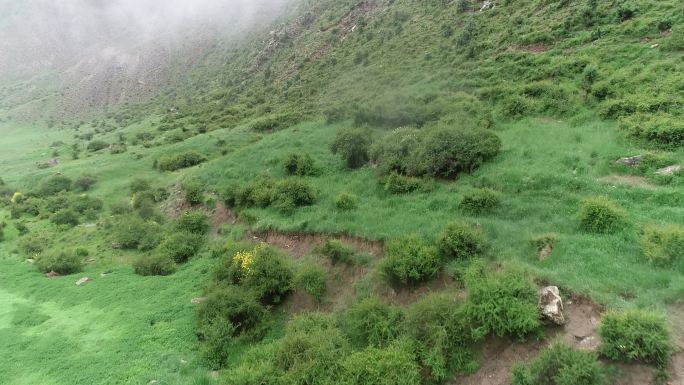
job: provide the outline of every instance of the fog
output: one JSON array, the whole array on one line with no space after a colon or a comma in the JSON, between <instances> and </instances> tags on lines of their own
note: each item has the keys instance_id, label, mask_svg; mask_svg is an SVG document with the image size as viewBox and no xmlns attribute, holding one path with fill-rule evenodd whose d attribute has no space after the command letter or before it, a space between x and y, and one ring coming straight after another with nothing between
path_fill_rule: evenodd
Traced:
<instances>
[{"instance_id":1,"label":"fog","mask_svg":"<svg viewBox=\"0 0 684 385\"><path fill-rule=\"evenodd\" d=\"M24 76L43 70L67 65L79 59L106 49L123 50L151 42L172 44L200 31L225 34L235 36L254 26L270 23L290 0L0 0L0 76Z\"/></svg>"}]
</instances>

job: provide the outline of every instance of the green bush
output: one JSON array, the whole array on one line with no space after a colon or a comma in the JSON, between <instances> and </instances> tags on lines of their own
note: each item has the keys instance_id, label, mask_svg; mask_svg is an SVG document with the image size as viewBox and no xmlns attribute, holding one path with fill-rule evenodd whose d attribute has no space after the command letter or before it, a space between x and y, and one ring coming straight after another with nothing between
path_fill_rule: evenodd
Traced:
<instances>
[{"instance_id":1,"label":"green bush","mask_svg":"<svg viewBox=\"0 0 684 385\"><path fill-rule=\"evenodd\" d=\"M684 51L684 26L680 25L672 29L672 32L668 42L665 44L665 48L672 51Z\"/></svg>"},{"instance_id":2,"label":"green bush","mask_svg":"<svg viewBox=\"0 0 684 385\"><path fill-rule=\"evenodd\" d=\"M96 152L104 149L109 147L108 143L101 140L93 140L87 145L87 149L92 152Z\"/></svg>"},{"instance_id":3,"label":"green bush","mask_svg":"<svg viewBox=\"0 0 684 385\"><path fill-rule=\"evenodd\" d=\"M51 222L57 225L62 225L72 227L76 227L79 223L79 217L77 212L71 209L61 209L54 214L50 218Z\"/></svg>"},{"instance_id":4,"label":"green bush","mask_svg":"<svg viewBox=\"0 0 684 385\"><path fill-rule=\"evenodd\" d=\"M185 180L182 184L182 188L184 192L186 202L192 205L196 205L202 203L204 199L204 186L200 180L192 178L194 179Z\"/></svg>"},{"instance_id":5,"label":"green bush","mask_svg":"<svg viewBox=\"0 0 684 385\"><path fill-rule=\"evenodd\" d=\"M183 232L177 232L166 237L159 245L157 252L165 255L169 257L177 263L184 263L195 255L199 250L202 244L203 240L201 236L196 234Z\"/></svg>"},{"instance_id":6,"label":"green bush","mask_svg":"<svg viewBox=\"0 0 684 385\"><path fill-rule=\"evenodd\" d=\"M67 275L77 273L81 271L83 266L81 258L72 251L53 251L51 252L45 252L38 255L35 259L35 264L42 272L47 273L53 271L61 275Z\"/></svg>"},{"instance_id":7,"label":"green bush","mask_svg":"<svg viewBox=\"0 0 684 385\"><path fill-rule=\"evenodd\" d=\"M78 191L88 191L97 183L97 179L94 175L85 173L87 174L83 174L75 180L73 182L73 188Z\"/></svg>"},{"instance_id":8,"label":"green bush","mask_svg":"<svg viewBox=\"0 0 684 385\"><path fill-rule=\"evenodd\" d=\"M420 145L425 131L412 128L398 128L386 135L380 140L374 143L371 150L371 158L378 166L378 170L383 174L389 174L393 172L404 175L410 174L415 168L414 164L416 152Z\"/></svg>"},{"instance_id":9,"label":"green bush","mask_svg":"<svg viewBox=\"0 0 684 385\"><path fill-rule=\"evenodd\" d=\"M383 303L377 298L370 297L362 300L352 305L343 319L345 330L355 344L362 346L373 346L380 347L387 346L399 337L401 331L400 326L403 319L403 314L401 310L387 305Z\"/></svg>"},{"instance_id":10,"label":"green bush","mask_svg":"<svg viewBox=\"0 0 684 385\"><path fill-rule=\"evenodd\" d=\"M136 216L124 216L116 219L113 225L112 232L112 240L117 246L126 249L134 249L138 248L144 251L154 249L161 241L161 226L154 222L148 222Z\"/></svg>"},{"instance_id":11,"label":"green bush","mask_svg":"<svg viewBox=\"0 0 684 385\"><path fill-rule=\"evenodd\" d=\"M355 352L345 357L342 363L344 373L340 384L347 385L421 385L420 369L415 359L415 354L409 342L398 342L383 348L369 347L364 350Z\"/></svg>"},{"instance_id":12,"label":"green bush","mask_svg":"<svg viewBox=\"0 0 684 385\"><path fill-rule=\"evenodd\" d=\"M313 384L328 385L339 384L342 380L344 375L343 358L349 354L351 349L348 342L336 325L332 316L316 313L311 313L295 317L288 326L285 336L281 339L275 355L275 365L280 374L278 383L287 384Z\"/></svg>"},{"instance_id":13,"label":"green bush","mask_svg":"<svg viewBox=\"0 0 684 385\"><path fill-rule=\"evenodd\" d=\"M43 252L47 248L51 246L52 240L43 234L36 233L32 234L25 235L19 238L17 242L17 247L24 253L28 256L34 256Z\"/></svg>"},{"instance_id":14,"label":"green bush","mask_svg":"<svg viewBox=\"0 0 684 385\"><path fill-rule=\"evenodd\" d=\"M421 184L421 180L413 177L401 175L395 172L391 172L385 179L385 184L384 186L385 190L393 194L404 194L412 192L419 189Z\"/></svg>"},{"instance_id":15,"label":"green bush","mask_svg":"<svg viewBox=\"0 0 684 385\"><path fill-rule=\"evenodd\" d=\"M150 190L151 190L151 186L149 181L147 179L139 177L134 177L129 184L129 189L131 193L131 194L135 194Z\"/></svg>"},{"instance_id":16,"label":"green bush","mask_svg":"<svg viewBox=\"0 0 684 385\"><path fill-rule=\"evenodd\" d=\"M359 199L355 194L343 192L336 197L335 201L335 205L339 210L344 211L350 211L355 209L358 207Z\"/></svg>"},{"instance_id":17,"label":"green bush","mask_svg":"<svg viewBox=\"0 0 684 385\"><path fill-rule=\"evenodd\" d=\"M526 366L522 365L513 366L512 385L603 385L608 384L606 371L594 353L577 350L563 344L557 343L545 349L530 363Z\"/></svg>"},{"instance_id":18,"label":"green bush","mask_svg":"<svg viewBox=\"0 0 684 385\"><path fill-rule=\"evenodd\" d=\"M662 368L667 366L673 350L670 332L666 318L662 315L653 312L642 310L631 310L623 312L614 312L604 315L599 330L602 342L600 351L602 356L613 360L630 361L639 361L656 365Z\"/></svg>"},{"instance_id":19,"label":"green bush","mask_svg":"<svg viewBox=\"0 0 684 385\"><path fill-rule=\"evenodd\" d=\"M615 232L625 225L624 213L611 201L604 197L587 198L581 202L581 206L578 215L581 227L586 231L598 233L604 233Z\"/></svg>"},{"instance_id":20,"label":"green bush","mask_svg":"<svg viewBox=\"0 0 684 385\"><path fill-rule=\"evenodd\" d=\"M152 253L152 254L139 256L133 263L133 267L136 274L143 276L165 276L173 274L177 268L172 258L164 254Z\"/></svg>"},{"instance_id":21,"label":"green bush","mask_svg":"<svg viewBox=\"0 0 684 385\"><path fill-rule=\"evenodd\" d=\"M500 206L502 200L501 193L489 188L482 188L473 190L466 194L461 201L460 206L463 210L476 215L491 212Z\"/></svg>"},{"instance_id":22,"label":"green bush","mask_svg":"<svg viewBox=\"0 0 684 385\"><path fill-rule=\"evenodd\" d=\"M493 131L481 129L470 129L447 127L437 127L426 132L417 151L413 174L431 176L441 178L452 179L462 172L471 172L478 168L481 164L495 157L501 149L501 140Z\"/></svg>"},{"instance_id":23,"label":"green bush","mask_svg":"<svg viewBox=\"0 0 684 385\"><path fill-rule=\"evenodd\" d=\"M38 186L37 190L35 192L36 196L45 197L52 196L60 192L65 191L71 191L73 183L71 179L65 176L60 174L56 174L41 181Z\"/></svg>"},{"instance_id":24,"label":"green bush","mask_svg":"<svg viewBox=\"0 0 684 385\"><path fill-rule=\"evenodd\" d=\"M469 224L464 222L450 222L439 235L437 241L437 247L441 256L447 260L457 259L460 260L465 260L484 255L487 247L487 242L484 236L480 230Z\"/></svg>"},{"instance_id":25,"label":"green bush","mask_svg":"<svg viewBox=\"0 0 684 385\"><path fill-rule=\"evenodd\" d=\"M399 283L405 285L414 285L428 280L434 277L439 271L441 267L441 262L436 250L432 247L427 245L415 235L404 239L392 241L388 244L385 257L380 263L380 270L383 277L392 283Z\"/></svg>"},{"instance_id":26,"label":"green bush","mask_svg":"<svg viewBox=\"0 0 684 385\"><path fill-rule=\"evenodd\" d=\"M311 156L305 153L290 153L286 158L283 163L285 171L288 175L301 176L307 176L315 174L315 169L314 162Z\"/></svg>"},{"instance_id":27,"label":"green bush","mask_svg":"<svg viewBox=\"0 0 684 385\"><path fill-rule=\"evenodd\" d=\"M477 333L483 335L494 333L499 336L507 335L522 340L531 334L539 332L541 324L539 318L537 289L528 275L518 270L508 268L498 272L486 272L481 265L477 264L466 273L466 285L468 292L468 298L466 309L469 318L477 327Z\"/></svg>"},{"instance_id":28,"label":"green bush","mask_svg":"<svg viewBox=\"0 0 684 385\"><path fill-rule=\"evenodd\" d=\"M649 261L655 265L662 266L666 266L676 262L682 257L684 257L684 227L676 225L667 225L663 226L653 225L645 227L641 236L641 242L642 251Z\"/></svg>"},{"instance_id":29,"label":"green bush","mask_svg":"<svg viewBox=\"0 0 684 385\"><path fill-rule=\"evenodd\" d=\"M198 211L185 211L182 215L178 217L175 223L175 227L180 231L191 233L193 234L204 235L208 233L210 229L209 217L206 213Z\"/></svg>"},{"instance_id":30,"label":"green bush","mask_svg":"<svg viewBox=\"0 0 684 385\"><path fill-rule=\"evenodd\" d=\"M418 361L426 369L424 373L431 383L438 383L447 379L449 374L455 371L463 371L473 364L472 356L470 347L474 341L469 322L463 307L458 299L444 294L431 294L422 298L408 308L403 326L404 334L409 337L415 342Z\"/></svg>"},{"instance_id":31,"label":"green bush","mask_svg":"<svg viewBox=\"0 0 684 385\"><path fill-rule=\"evenodd\" d=\"M193 151L187 152L175 155L161 157L156 162L156 168L162 171L174 171L185 168L192 167L204 162L208 159L201 154Z\"/></svg>"},{"instance_id":32,"label":"green bush","mask_svg":"<svg viewBox=\"0 0 684 385\"><path fill-rule=\"evenodd\" d=\"M251 291L237 286L219 286L209 292L205 301L200 304L197 311L198 325L197 335L202 343L202 354L206 361L214 368L221 368L226 366L231 348L237 339L249 341L254 341L262 338L265 331L263 325L268 316L268 312L259 302Z\"/></svg>"},{"instance_id":33,"label":"green bush","mask_svg":"<svg viewBox=\"0 0 684 385\"><path fill-rule=\"evenodd\" d=\"M298 207L313 205L318 197L314 188L307 181L297 178L288 178L277 183L273 198L273 204L278 208L282 210L289 210Z\"/></svg>"},{"instance_id":34,"label":"green bush","mask_svg":"<svg viewBox=\"0 0 684 385\"><path fill-rule=\"evenodd\" d=\"M369 153L372 140L370 132L366 129L360 128L347 128L338 131L334 140L329 146L333 154L339 154L345 162L348 168L354 169L361 167L367 163L369 159Z\"/></svg>"},{"instance_id":35,"label":"green bush","mask_svg":"<svg viewBox=\"0 0 684 385\"><path fill-rule=\"evenodd\" d=\"M227 269L220 273L222 277L237 285L241 285L253 291L259 300L267 304L276 304L282 302L293 287L294 273L290 261L281 253L275 249L267 246L261 245L252 250L239 250L228 262Z\"/></svg>"},{"instance_id":36,"label":"green bush","mask_svg":"<svg viewBox=\"0 0 684 385\"><path fill-rule=\"evenodd\" d=\"M341 241L330 239L328 239L320 249L320 253L325 256L329 258L333 264L343 263L350 264L354 262L355 251L351 248L344 245Z\"/></svg>"},{"instance_id":37,"label":"green bush","mask_svg":"<svg viewBox=\"0 0 684 385\"><path fill-rule=\"evenodd\" d=\"M316 302L321 302L326 292L327 271L323 267L310 264L306 264L299 267L294 282L294 286L299 289L308 294L316 300Z\"/></svg>"},{"instance_id":38,"label":"green bush","mask_svg":"<svg viewBox=\"0 0 684 385\"><path fill-rule=\"evenodd\" d=\"M657 111L645 111L627 117L623 117L620 121L620 127L629 136L636 139L646 141L656 146L671 149L679 148L684 142L684 125L680 116L675 116Z\"/></svg>"}]
</instances>

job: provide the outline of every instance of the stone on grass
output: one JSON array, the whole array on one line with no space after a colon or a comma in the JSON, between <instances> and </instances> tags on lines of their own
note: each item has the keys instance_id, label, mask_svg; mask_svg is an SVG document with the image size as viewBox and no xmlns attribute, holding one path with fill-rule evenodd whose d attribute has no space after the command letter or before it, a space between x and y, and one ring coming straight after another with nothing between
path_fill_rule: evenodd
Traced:
<instances>
[{"instance_id":1,"label":"stone on grass","mask_svg":"<svg viewBox=\"0 0 684 385\"><path fill-rule=\"evenodd\" d=\"M80 279L76 282L77 287L78 286L84 285L84 284L89 282L93 280L92 279L88 277L84 277Z\"/></svg>"},{"instance_id":2,"label":"stone on grass","mask_svg":"<svg viewBox=\"0 0 684 385\"><path fill-rule=\"evenodd\" d=\"M565 318L563 314L563 306L558 287L554 286L548 286L541 289L539 293L539 307L543 318L557 325L565 325Z\"/></svg>"},{"instance_id":3,"label":"stone on grass","mask_svg":"<svg viewBox=\"0 0 684 385\"><path fill-rule=\"evenodd\" d=\"M635 156L625 157L617 160L616 163L619 164L631 167L639 166L641 163L642 159L642 155L637 155Z\"/></svg>"},{"instance_id":4,"label":"stone on grass","mask_svg":"<svg viewBox=\"0 0 684 385\"><path fill-rule=\"evenodd\" d=\"M678 172L682 169L682 166L678 165L674 165L659 169L655 172L655 174L660 175L672 175Z\"/></svg>"}]
</instances>

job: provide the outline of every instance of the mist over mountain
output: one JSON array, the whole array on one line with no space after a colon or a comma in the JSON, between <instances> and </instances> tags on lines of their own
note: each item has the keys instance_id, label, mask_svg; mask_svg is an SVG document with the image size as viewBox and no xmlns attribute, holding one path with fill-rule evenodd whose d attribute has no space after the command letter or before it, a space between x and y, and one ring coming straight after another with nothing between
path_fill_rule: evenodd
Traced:
<instances>
[{"instance_id":1,"label":"mist over mountain","mask_svg":"<svg viewBox=\"0 0 684 385\"><path fill-rule=\"evenodd\" d=\"M45 70L61 69L97 55L107 57L122 55L119 60L124 64L128 60L125 54L150 44L171 47L186 39L196 37L199 33L226 36L237 35L250 27L270 23L290 0L200 0L196 1L180 0L163 1L159 0L118 0L112 1L90 0L71 0L65 1L33 0L23 1L1 0L0 4L3 14L0 19L0 77L12 78L30 76Z\"/></svg>"}]
</instances>

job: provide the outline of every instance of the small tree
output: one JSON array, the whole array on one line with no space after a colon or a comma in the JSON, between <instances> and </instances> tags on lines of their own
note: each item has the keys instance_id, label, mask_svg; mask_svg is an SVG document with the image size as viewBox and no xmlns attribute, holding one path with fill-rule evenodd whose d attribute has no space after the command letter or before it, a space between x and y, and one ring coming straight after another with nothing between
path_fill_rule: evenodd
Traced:
<instances>
[{"instance_id":1,"label":"small tree","mask_svg":"<svg viewBox=\"0 0 684 385\"><path fill-rule=\"evenodd\" d=\"M366 164L369 159L369 152L372 141L371 136L367 129L359 128L347 128L339 131L330 146L332 153L340 155L343 159L348 167L353 169L358 168Z\"/></svg>"}]
</instances>

